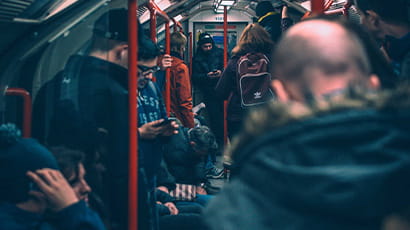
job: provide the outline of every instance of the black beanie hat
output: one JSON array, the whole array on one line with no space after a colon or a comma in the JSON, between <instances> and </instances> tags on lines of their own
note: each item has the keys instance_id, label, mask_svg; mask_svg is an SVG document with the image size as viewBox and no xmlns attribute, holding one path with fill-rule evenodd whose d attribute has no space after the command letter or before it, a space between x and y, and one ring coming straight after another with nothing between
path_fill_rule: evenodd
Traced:
<instances>
[{"instance_id":1,"label":"black beanie hat","mask_svg":"<svg viewBox=\"0 0 410 230\"><path fill-rule=\"evenodd\" d=\"M214 41L210 34L206 33L201 33L203 34L200 34L198 42L198 46L200 46L207 43L212 43L214 46Z\"/></svg>"},{"instance_id":2,"label":"black beanie hat","mask_svg":"<svg viewBox=\"0 0 410 230\"><path fill-rule=\"evenodd\" d=\"M96 23L95 21L93 32L97 35L109 39L120 41L124 41L124 42L128 41L128 11L125 9L114 9L105 13L97 19Z\"/></svg>"},{"instance_id":3,"label":"black beanie hat","mask_svg":"<svg viewBox=\"0 0 410 230\"><path fill-rule=\"evenodd\" d=\"M28 193L34 184L26 174L28 170L33 171L44 168L59 169L56 160L48 150L33 139L24 139L20 137L20 132L13 124L5 124L0 126L0 202L5 201L13 203L18 203L28 200Z\"/></svg>"},{"instance_id":4,"label":"black beanie hat","mask_svg":"<svg viewBox=\"0 0 410 230\"><path fill-rule=\"evenodd\" d=\"M274 11L274 8L271 2L269 1L262 1L261 3L260 1L256 7L255 12L258 18L259 17L264 16L266 14L270 12Z\"/></svg>"}]
</instances>

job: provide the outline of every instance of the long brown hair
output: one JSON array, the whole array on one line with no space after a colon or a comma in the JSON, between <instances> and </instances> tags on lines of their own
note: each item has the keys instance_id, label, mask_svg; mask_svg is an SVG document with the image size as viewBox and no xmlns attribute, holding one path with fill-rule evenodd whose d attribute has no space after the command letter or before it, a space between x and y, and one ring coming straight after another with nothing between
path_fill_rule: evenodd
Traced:
<instances>
[{"instance_id":1,"label":"long brown hair","mask_svg":"<svg viewBox=\"0 0 410 230\"><path fill-rule=\"evenodd\" d=\"M274 43L271 39L269 34L264 28L257 24L253 23L248 25L244 30L240 37L239 42L236 47L232 51L232 55L243 55L250 52L259 52L263 53L270 54L274 45Z\"/></svg>"}]
</instances>

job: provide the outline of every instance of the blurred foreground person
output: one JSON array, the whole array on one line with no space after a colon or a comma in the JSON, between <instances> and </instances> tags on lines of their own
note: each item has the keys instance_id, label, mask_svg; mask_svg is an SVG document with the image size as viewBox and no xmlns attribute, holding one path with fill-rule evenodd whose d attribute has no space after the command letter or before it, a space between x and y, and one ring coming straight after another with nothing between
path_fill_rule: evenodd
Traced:
<instances>
[{"instance_id":1,"label":"blurred foreground person","mask_svg":"<svg viewBox=\"0 0 410 230\"><path fill-rule=\"evenodd\" d=\"M410 176L410 157L407 146L410 139L410 126L407 121L410 115L409 88L405 88L389 93L374 93L378 85L378 78L370 75L370 66L363 47L356 35L348 30L339 23L316 19L303 22L291 27L280 42L273 56L273 88L282 104L273 102L257 112L251 114L246 122L244 132L233 142L232 155L234 163L232 171L233 179L209 204L205 214L210 229L220 229L220 225L227 229L280 229L284 230L313 229L317 230L334 229L358 229L362 230L381 229L385 217L409 207L410 182L406 179Z\"/></svg>"}]
</instances>

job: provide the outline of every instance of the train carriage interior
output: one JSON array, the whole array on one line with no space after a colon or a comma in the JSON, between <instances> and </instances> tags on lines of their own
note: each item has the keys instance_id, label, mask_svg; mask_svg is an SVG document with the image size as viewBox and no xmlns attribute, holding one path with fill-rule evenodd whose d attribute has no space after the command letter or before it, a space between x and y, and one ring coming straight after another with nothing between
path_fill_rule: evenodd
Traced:
<instances>
[{"instance_id":1,"label":"train carriage interior","mask_svg":"<svg viewBox=\"0 0 410 230\"><path fill-rule=\"evenodd\" d=\"M91 35L93 23L100 14L108 9L126 7L125 1L69 1L20 1L5 0L0 3L1 8L0 17L0 27L4 32L2 36L0 47L1 59L1 77L0 86L3 91L7 88L22 88L28 91L33 99L41 86L62 70L69 56L74 53L82 54L87 51L87 42ZM218 46L223 47L223 15L220 11L214 10L214 1L171 1L166 0L162 1L152 1L166 13L177 20L182 24L185 33L194 32L193 50L196 50L196 40L201 32L208 32L215 37ZM253 22L256 17L254 10L258 1L239 0L235 2L229 13L229 21L232 25L228 32L229 42L234 43L246 25ZM22 124L22 105L15 106L21 102L14 97L6 97L2 93L1 107L1 120ZM288 4L291 17L297 20L306 12L310 10L310 1L272 1L274 7L280 7L284 2ZM147 7L148 1L139 1L138 18L144 26L145 33L149 32L150 13ZM165 19L158 17L156 29L157 33L157 40L159 44L164 44L165 36ZM333 1L329 10L340 10L346 1ZM228 44L230 51L235 44ZM188 48L185 55L188 63Z\"/></svg>"},{"instance_id":2,"label":"train carriage interior","mask_svg":"<svg viewBox=\"0 0 410 230\"><path fill-rule=\"evenodd\" d=\"M384 188L350 206L341 201L355 195L363 195L364 191L382 184L396 186L394 177L409 172L394 163L398 158L410 161L395 148L407 149L402 142L408 139L408 124L404 124L399 131L389 133L383 138L380 130L368 123L368 139L379 138L376 145L354 142L350 148L346 143L356 136L344 135L339 141L319 139L335 136L330 124L339 118L318 119L306 125L302 122L282 132L284 139L271 149L264 149L262 140L281 140L279 134L265 134L279 124L261 125L259 121L269 120L267 114L275 116L285 124L317 116L326 118L328 112L324 107L338 110L378 107L365 115L382 111L395 111L393 107L384 107L374 99L379 86L386 78L368 83L373 87L365 97L355 90L366 84L358 81L349 82L349 87L333 90L322 105L316 101L316 93L307 89L317 81L291 84L282 75L287 64L281 59L281 67L272 62L286 56L280 47L292 36L285 32L317 16L329 23L337 23L361 46L348 58L355 61L360 70L372 76L383 73L391 77L387 82L402 82L405 63L394 58L406 56L409 74L410 46L410 0L393 0L392 5L405 2L407 6L408 22L399 24L409 33L396 38L389 20L372 8L373 0L105 0L0 0L0 139L8 123L16 124L23 138L33 138L46 147L63 145L86 153L75 167L76 184L67 179L71 186L82 184L88 207L96 211L105 227L94 219L95 229L123 230L130 229L274 229L266 226L273 221L265 216L276 211L279 229L312 229L373 229L372 220L383 224L383 230L410 230L409 203L402 203L399 218L390 212L398 202L392 198L410 190L409 182L390 190ZM243 76L260 76L261 72L268 75L269 100L248 105L244 93L247 84ZM333 145L335 155L345 151L369 153L375 151L377 156L364 162L343 156L325 158L330 161L315 168L314 162L325 152L319 147ZM243 175L272 167L276 167L273 173L287 172L277 179L295 190L287 191L271 182L277 175L270 176L264 181ZM335 47L327 58L309 62L314 68L323 61L330 65L322 73L351 69L346 63L331 65L333 55L349 53ZM380 175L381 181L365 181L367 176L382 168L371 164L393 162L385 168L386 173L398 166L402 174ZM278 192L275 202L263 202L258 198L270 194L265 190L249 190L244 184L256 187L273 186ZM354 101L338 107L329 102L340 94L368 100L363 105ZM246 46L247 32L263 28L253 41L270 45L267 50ZM274 15L279 17L278 38L261 22ZM302 175L302 187L294 186L292 179L298 172L301 162L303 168L313 167L311 172ZM319 126L324 132L308 131L311 136L299 138L298 128ZM193 184L177 177L182 172L193 178L198 172L200 166L202 177ZM272 159L259 162L257 156L240 155L253 152L248 146L253 146L259 155L268 154ZM291 74L305 73L305 63L297 59L290 62L299 64ZM334 178L335 183L310 185L312 178L319 180L328 177ZM320 202L304 203L318 191L330 192L319 198ZM209 195L215 200L210 210L227 209L218 216L208 212ZM345 168L319 167L339 160L349 165ZM246 211L241 217L231 210L252 207L257 203L259 209ZM302 157L275 155L276 151L300 153ZM188 152L192 155L173 159L172 151ZM354 223L345 228L332 228L332 223ZM158 179L163 172L175 179L171 182ZM374 32L376 27L388 30L382 37ZM161 193L166 193L172 201L158 201ZM350 209L355 209L339 219L332 217ZM387 92L383 97L383 102L396 99ZM300 54L313 51L298 44ZM289 207L270 210L271 205L283 204ZM262 98L260 91L251 94L254 100ZM291 201L285 199L306 190L303 194ZM290 116L281 120L283 114L272 112L275 108ZM319 157L305 156L309 151L317 151ZM351 175L363 175L356 181L348 181ZM368 210L362 219L355 219L362 210ZM371 211L381 207L390 211L380 213ZM407 112L396 113L398 123ZM182 73L188 77L183 81L174 76ZM207 228L203 225L202 215L208 217ZM340 34L326 40L338 42ZM252 62L253 55L266 64ZM363 169L350 166L359 163L365 165ZM388 120L389 116L380 116L378 122ZM359 117L364 124L374 120ZM388 215L394 216L390 222L383 222ZM195 208L182 203L197 202ZM242 64L247 61L251 63L243 71ZM304 89L294 94L295 85ZM354 121L356 113L345 115ZM0 200L0 223L2 219L2 200ZM169 54L173 64L165 64ZM256 164L257 170L249 169L248 165ZM382 202L379 206L373 203L372 198ZM221 90L232 90L221 97ZM304 113L293 116L293 109ZM8 165L0 162L0 171ZM304 214L292 216L294 210ZM110 12L121 14L116 19ZM364 28L371 23L375 23L373 28ZM275 105L264 106L271 101L275 101ZM401 106L410 103L398 100ZM350 122L340 129L349 129ZM393 154L376 158L386 152ZM182 219L165 218L176 215ZM228 224L222 228L214 223ZM136 51L137 55L130 55L128 51ZM167 214L160 214L164 206ZM342 205L334 212L333 206ZM269 8L260 8L264 2ZM363 10L360 1L368 8ZM326 171L323 177L316 175ZM185 164L188 159L195 163ZM199 74L201 68L208 70ZM288 138L296 141L287 143Z\"/></svg>"}]
</instances>

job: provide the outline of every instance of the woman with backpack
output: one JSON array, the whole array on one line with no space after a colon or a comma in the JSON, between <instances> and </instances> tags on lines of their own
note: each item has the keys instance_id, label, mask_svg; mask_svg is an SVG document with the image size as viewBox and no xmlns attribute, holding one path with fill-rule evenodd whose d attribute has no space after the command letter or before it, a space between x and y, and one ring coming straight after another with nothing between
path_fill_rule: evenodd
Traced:
<instances>
[{"instance_id":1,"label":"woman with backpack","mask_svg":"<svg viewBox=\"0 0 410 230\"><path fill-rule=\"evenodd\" d=\"M228 135L230 139L240 131L242 125L242 121L246 111L251 108L257 105L262 104L273 97L269 84L270 80L270 57L274 44L270 38L269 34L264 28L257 24L249 24L244 30L237 45L232 51L232 55L227 66L217 84L215 89L219 97L224 100L228 100L227 118L228 130Z\"/></svg>"}]
</instances>

